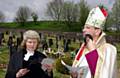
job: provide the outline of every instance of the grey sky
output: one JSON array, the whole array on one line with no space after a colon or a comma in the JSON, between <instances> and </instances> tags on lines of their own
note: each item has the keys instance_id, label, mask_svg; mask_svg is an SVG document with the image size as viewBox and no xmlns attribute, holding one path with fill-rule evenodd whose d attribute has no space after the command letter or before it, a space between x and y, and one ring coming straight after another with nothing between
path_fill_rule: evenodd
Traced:
<instances>
[{"instance_id":1,"label":"grey sky","mask_svg":"<svg viewBox=\"0 0 120 78\"><path fill-rule=\"evenodd\" d=\"M51 0L0 0L0 11L1 11L5 14L6 18L6 21L12 21L15 16L16 11L17 11L20 6L27 6L37 13L39 16L39 20L43 20L47 18L45 14L46 9L46 5L49 1L53 1ZM113 4L113 1L115 0L86 0L88 4L92 7L94 7L98 4L101 3L105 4L108 8L111 8ZM69 1L78 2L81 0L66 0Z\"/></svg>"}]
</instances>

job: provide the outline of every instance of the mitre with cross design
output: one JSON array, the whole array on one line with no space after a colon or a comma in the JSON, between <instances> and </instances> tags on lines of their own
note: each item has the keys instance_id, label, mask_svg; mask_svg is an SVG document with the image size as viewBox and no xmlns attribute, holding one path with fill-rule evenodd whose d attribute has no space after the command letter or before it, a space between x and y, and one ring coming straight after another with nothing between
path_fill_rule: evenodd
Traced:
<instances>
[{"instance_id":1,"label":"mitre with cross design","mask_svg":"<svg viewBox=\"0 0 120 78\"><path fill-rule=\"evenodd\" d=\"M97 7L94 8L90 11L87 19L85 24L98 28L103 29L103 27L105 23L106 19L108 15L107 11L102 7L103 8Z\"/></svg>"}]
</instances>

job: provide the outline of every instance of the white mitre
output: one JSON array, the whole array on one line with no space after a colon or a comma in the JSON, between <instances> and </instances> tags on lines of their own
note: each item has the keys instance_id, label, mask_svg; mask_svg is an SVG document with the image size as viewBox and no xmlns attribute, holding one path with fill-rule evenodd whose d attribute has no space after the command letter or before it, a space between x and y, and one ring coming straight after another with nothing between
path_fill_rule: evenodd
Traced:
<instances>
[{"instance_id":1,"label":"white mitre","mask_svg":"<svg viewBox=\"0 0 120 78\"><path fill-rule=\"evenodd\" d=\"M103 27L105 23L108 13L107 12L104 8L103 8L98 7L94 8L90 11L87 19L85 24L98 28L103 29Z\"/></svg>"}]
</instances>

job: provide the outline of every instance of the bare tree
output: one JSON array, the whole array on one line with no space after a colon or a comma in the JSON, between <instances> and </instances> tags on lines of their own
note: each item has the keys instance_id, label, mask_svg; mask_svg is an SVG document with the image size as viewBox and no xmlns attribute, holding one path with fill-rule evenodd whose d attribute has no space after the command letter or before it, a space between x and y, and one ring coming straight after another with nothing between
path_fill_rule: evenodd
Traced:
<instances>
[{"instance_id":1,"label":"bare tree","mask_svg":"<svg viewBox=\"0 0 120 78\"><path fill-rule=\"evenodd\" d=\"M19 8L16 14L15 21L21 25L24 26L25 24L28 20L31 14L31 12L29 8L30 7L23 6L19 7Z\"/></svg>"},{"instance_id":2,"label":"bare tree","mask_svg":"<svg viewBox=\"0 0 120 78\"><path fill-rule=\"evenodd\" d=\"M0 12L0 22L4 22L5 18L5 16L1 10Z\"/></svg>"},{"instance_id":3,"label":"bare tree","mask_svg":"<svg viewBox=\"0 0 120 78\"><path fill-rule=\"evenodd\" d=\"M72 18L73 22L78 22L80 17L78 16L80 15L79 11L80 13L79 9L79 5L78 4L74 4L72 12Z\"/></svg>"},{"instance_id":4,"label":"bare tree","mask_svg":"<svg viewBox=\"0 0 120 78\"><path fill-rule=\"evenodd\" d=\"M63 0L53 0L52 2L48 3L47 8L47 15L51 17L53 20L60 21L61 17L62 8L63 4Z\"/></svg>"},{"instance_id":5,"label":"bare tree","mask_svg":"<svg viewBox=\"0 0 120 78\"><path fill-rule=\"evenodd\" d=\"M66 23L69 29L70 27L71 29L72 25L76 25L73 23L77 22L80 22L80 26L79 27L84 25L85 22L88 14L89 12L89 7L88 7L86 2L83 0L82 0L79 5L78 2L76 5L74 2L68 1L58 0L54 0L48 4L47 14L51 17L52 17L52 19L59 21L64 21L65 23L65 25ZM79 25L77 23L75 24ZM76 28L78 28L77 26Z\"/></svg>"},{"instance_id":6,"label":"bare tree","mask_svg":"<svg viewBox=\"0 0 120 78\"><path fill-rule=\"evenodd\" d=\"M83 27L86 21L87 17L89 13L89 5L88 7L87 2L84 1L86 0L81 0L80 3L80 21L79 19L81 28Z\"/></svg>"},{"instance_id":7,"label":"bare tree","mask_svg":"<svg viewBox=\"0 0 120 78\"><path fill-rule=\"evenodd\" d=\"M38 16L34 11L31 15L34 22L36 25L38 18Z\"/></svg>"},{"instance_id":8,"label":"bare tree","mask_svg":"<svg viewBox=\"0 0 120 78\"><path fill-rule=\"evenodd\" d=\"M79 12L77 4L72 3L74 2L66 1L68 2L64 2L64 4L62 12L62 18L70 29L71 27L71 26L73 22L77 22L77 21L79 17Z\"/></svg>"}]
</instances>

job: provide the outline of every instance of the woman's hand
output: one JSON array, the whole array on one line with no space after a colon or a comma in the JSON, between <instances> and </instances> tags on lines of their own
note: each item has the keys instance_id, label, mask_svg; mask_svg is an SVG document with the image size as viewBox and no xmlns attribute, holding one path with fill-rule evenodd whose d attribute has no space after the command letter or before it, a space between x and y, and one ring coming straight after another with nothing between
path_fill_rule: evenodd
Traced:
<instances>
[{"instance_id":1,"label":"woman's hand","mask_svg":"<svg viewBox=\"0 0 120 78\"><path fill-rule=\"evenodd\" d=\"M20 69L16 74L16 78L19 78L23 76L29 72L29 71L31 71L26 68L22 69Z\"/></svg>"},{"instance_id":2,"label":"woman's hand","mask_svg":"<svg viewBox=\"0 0 120 78\"><path fill-rule=\"evenodd\" d=\"M53 65L51 64L45 64L46 69L48 73L52 71L53 69Z\"/></svg>"},{"instance_id":3,"label":"woman's hand","mask_svg":"<svg viewBox=\"0 0 120 78\"><path fill-rule=\"evenodd\" d=\"M52 77L50 76L52 76L53 68L53 64L45 64L43 65L46 70L45 71L47 72L48 76Z\"/></svg>"}]
</instances>

